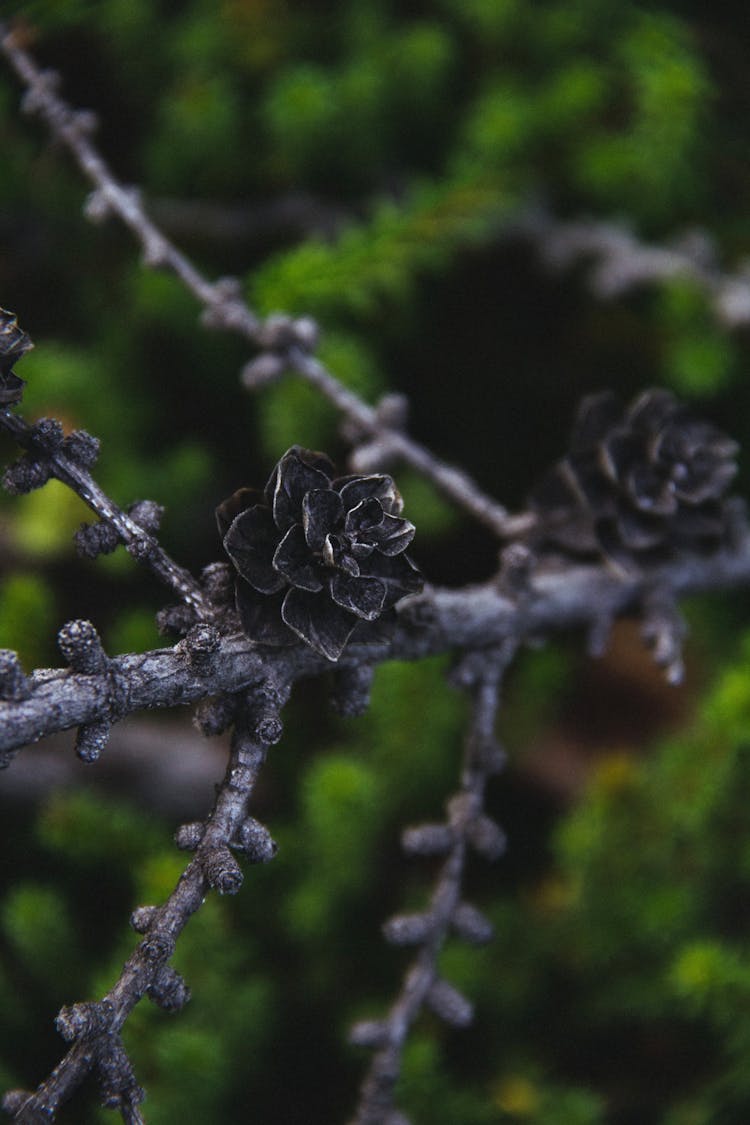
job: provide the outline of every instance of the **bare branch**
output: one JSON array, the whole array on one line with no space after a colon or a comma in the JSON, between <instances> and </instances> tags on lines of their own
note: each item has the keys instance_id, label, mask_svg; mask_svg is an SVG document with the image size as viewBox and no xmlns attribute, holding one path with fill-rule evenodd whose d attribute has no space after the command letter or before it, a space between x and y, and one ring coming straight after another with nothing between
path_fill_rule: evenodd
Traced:
<instances>
[{"instance_id":1,"label":"bare branch","mask_svg":"<svg viewBox=\"0 0 750 1125\"><path fill-rule=\"evenodd\" d=\"M41 70L12 34L0 24L0 48L27 89L24 104L26 109L41 116L55 137L68 149L95 189L86 206L87 217L99 222L111 214L121 218L142 245L144 266L172 271L203 306L203 324L237 333L271 354L262 356L247 367L242 381L247 388L267 382L269 377L291 369L317 387L350 421L354 421L367 435L383 437L401 458L433 482L452 501L502 538L512 537L530 522L528 516L511 517L498 502L485 494L467 474L444 463L398 429L390 428L377 416L377 412L339 382L310 352L317 340L317 328L309 318L272 317L262 323L242 297L240 283L231 278L211 282L167 238L146 213L138 192L118 182L90 139L92 116L73 109L58 95L59 75Z\"/></svg>"},{"instance_id":2,"label":"bare branch","mask_svg":"<svg viewBox=\"0 0 750 1125\"><path fill-rule=\"evenodd\" d=\"M501 539L513 538L529 528L534 519L527 513L512 517L504 507L482 492L466 473L439 460L429 450L415 442L400 430L386 424L376 409L365 404L355 394L345 387L313 356L298 347L290 347L286 357L293 370L304 378L334 404L344 417L365 435L382 443L392 455L418 471L460 508L468 512Z\"/></svg>"},{"instance_id":3,"label":"bare branch","mask_svg":"<svg viewBox=\"0 0 750 1125\"><path fill-rule=\"evenodd\" d=\"M47 419L33 427L6 408L0 411L0 426L28 451L25 458L6 472L4 483L9 490L17 492L26 491L54 477L70 488L112 529L134 557L145 565L183 601L194 609L201 619L210 620L216 615L214 608L197 581L183 568L174 562L147 528L119 508L94 481L88 470L91 459L91 445L95 456L99 442L80 431L64 439L58 425ZM50 434L39 435L44 422ZM88 452L83 458L77 450L80 445Z\"/></svg>"},{"instance_id":4,"label":"bare branch","mask_svg":"<svg viewBox=\"0 0 750 1125\"><path fill-rule=\"evenodd\" d=\"M561 270L581 262L589 262L588 278L593 295L603 299L614 298L636 287L682 277L690 280L704 290L716 317L726 327L732 329L750 323L750 264L746 261L733 273L722 270L718 264L715 245L708 233L702 230L687 231L666 245L650 244L641 241L625 224L584 218L567 222L558 220L543 210L537 210L518 217L508 230L533 239L542 260L552 269Z\"/></svg>"},{"instance_id":5,"label":"bare branch","mask_svg":"<svg viewBox=\"0 0 750 1125\"><path fill-rule=\"evenodd\" d=\"M92 1070L98 1072L105 1104L120 1111L125 1122L143 1121L137 1106L144 1094L137 1085L119 1034L132 1010L145 995L167 1010L176 1010L189 999L189 989L168 964L178 937L211 889L223 894L238 892L243 876L230 847L246 854L250 862L264 862L272 857L275 849L258 843L267 830L247 816L247 803L267 753L267 744L259 737L255 701L251 693L243 702L233 737L227 770L209 818L192 832L178 831L178 843L196 852L162 907L138 907L131 920L135 929L144 935L113 987L100 1001L75 1004L62 1009L56 1021L59 1032L73 1044L61 1061L33 1093L15 1090L6 1094L2 1105L15 1121L29 1125L40 1120L52 1120L60 1106L68 1100ZM264 705L273 696L278 711L288 699L289 686L277 680L260 688Z\"/></svg>"},{"instance_id":6,"label":"bare branch","mask_svg":"<svg viewBox=\"0 0 750 1125\"><path fill-rule=\"evenodd\" d=\"M380 1125L393 1119L395 1086L400 1073L403 1048L411 1027L426 1006L451 1026L464 1027L473 1020L473 1006L450 983L438 977L438 955L451 930L474 944L489 940L493 928L477 908L461 900L464 871L469 850L473 848L489 859L496 859L504 849L504 837L498 826L483 811L484 794L488 778L502 767L503 757L493 737L501 676L516 648L512 641L493 652L469 653L454 672L453 680L473 695L472 717L465 745L460 791L448 802L448 819L445 825L424 825L406 831L403 845L410 854L446 855L431 900L425 913L395 916L384 925L385 938L394 945L420 945L420 950L406 973L400 993L385 1019L356 1025L352 1032L353 1042L377 1048L361 1090L360 1100L351 1125Z\"/></svg>"},{"instance_id":7,"label":"bare branch","mask_svg":"<svg viewBox=\"0 0 750 1125\"><path fill-rule=\"evenodd\" d=\"M253 645L244 635L218 636L216 647L205 660L193 659L184 641L173 648L111 658L106 674L84 675L65 669L41 670L24 680L24 690L18 690L15 664L8 673L15 687L7 692L0 681L0 751L5 754L54 732L105 719L111 722L140 709L183 705L223 693L240 691L272 674L282 674L290 680L379 663L388 659L411 660L459 648L488 648L514 638L520 643L573 627L586 631L628 613L639 613L650 590L670 591L674 599L692 593L726 589L750 583L750 534L738 528L735 544L707 556L689 555L647 572L625 574L601 565L578 565L554 560L537 566L524 589L512 593L496 581L457 590L434 588L400 602L392 634L381 631L376 642L351 642L335 664L302 645L276 650Z\"/></svg>"}]
</instances>

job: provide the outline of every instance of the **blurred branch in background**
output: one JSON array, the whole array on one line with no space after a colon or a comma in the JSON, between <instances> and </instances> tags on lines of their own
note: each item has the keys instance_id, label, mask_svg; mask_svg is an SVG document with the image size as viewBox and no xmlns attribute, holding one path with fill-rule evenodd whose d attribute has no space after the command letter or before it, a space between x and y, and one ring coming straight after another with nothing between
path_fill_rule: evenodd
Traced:
<instances>
[{"instance_id":1,"label":"blurred branch in background","mask_svg":"<svg viewBox=\"0 0 750 1125\"><path fill-rule=\"evenodd\" d=\"M579 265L583 266L592 294L602 300L613 300L637 288L682 278L693 282L704 291L718 321L728 329L736 329L750 323L750 259L743 261L734 274L721 269L715 241L707 231L699 229L685 231L674 236L669 243L661 245L644 242L626 224L583 218L571 221L560 220L541 210L534 210L511 221L509 232L533 240L540 258L551 270L562 271Z\"/></svg>"},{"instance_id":2,"label":"blurred branch in background","mask_svg":"<svg viewBox=\"0 0 750 1125\"><path fill-rule=\"evenodd\" d=\"M116 784L120 755L137 764L136 802L155 807L139 785L164 785L187 865L167 842L172 826L146 815L104 789L50 793L34 819L27 805L5 804L7 885L0 891L0 1082L18 1119L99 1120L88 1082L68 1111L62 1100L89 1068L109 1108L141 1121L139 1080L145 1075L153 1125L242 1120L330 1125L354 1105L361 1061L344 1045L346 1027L376 1051L359 1119L432 1125L687 1125L748 1120L747 787L748 648L737 622L745 619L750 553L743 503L725 497L737 447L705 417L748 446L746 302L741 266L735 275L718 266L711 241L672 245L675 229L707 231L733 262L748 251L744 216L725 201L746 198L746 63L724 9L678 14L624 0L526 4L428 0L417 9L341 0L323 18L293 0L286 4L67 4L20 9L9 50L74 171L16 121L13 76L0 77L0 117L6 139L0 231L13 249L0 260L3 301L21 313L40 346L24 360L25 411L47 421L24 434L23 468L10 473L40 485L62 433L85 427L104 439L98 475L106 497L155 496L167 508L159 539L200 578L198 609L219 610L209 627L182 604L158 615L182 639L157 649L155 582L127 553L70 559L70 539L84 512L58 480L5 504L0 664L6 744L79 723L78 753L91 763L112 737L95 771ZM363 557L406 545L394 486L376 475L406 461L397 478L417 530L415 561L433 582L347 642L352 616L290 617L304 642L277 651L255 644L259 618L289 641L288 622L273 615L289 594L319 580L319 569L359 562L332 540L321 563L309 541L319 544L321 524ZM216 735L227 770L213 814L185 805L171 718L163 729L165 765L154 773L139 707L197 705L202 734ZM285 510L271 484L246 522L259 538L221 528L232 565L213 561L219 549L211 511L231 491L235 523L253 502L240 486L265 478L288 446L291 477L321 492L276 559ZM350 465L393 509L375 532L344 511L339 485L296 450L351 448ZM92 219L116 213L136 234L147 270L137 269L115 223L92 233L73 218L80 166L93 178ZM503 740L509 746L501 782L490 777L504 763L492 729L500 644L515 649L504 683ZM91 549L116 546L126 511L100 505L101 522L77 538ZM92 117L66 105L34 55L64 72L73 104L94 104L108 124L96 148ZM37 1030L59 1009L60 1032L74 1042L56 1070L59 1046ZM394 846L424 855L435 884L431 894ZM506 829L509 847L496 869L465 860L477 843L499 855ZM671 721L654 685L685 677ZM130 529L133 556L156 550L155 529ZM384 917L389 942L415 946L414 974L377 933ZM137 954L114 921L136 904ZM583 398L572 441L562 458L561 423ZM377 615L379 558L359 612ZM194 332L195 299L222 333ZM200 772L210 790L218 762L209 742ZM186 232L200 269L164 235ZM549 244L565 272L537 268ZM427 452L428 445L467 467L470 477ZM230 594L244 590L244 636ZM267 745L285 741L256 781ZM564 747L551 788L550 747ZM238 397L236 372L260 394ZM251 894L233 895L253 863ZM273 820L275 841L246 807ZM36 751L23 751L19 790Z\"/></svg>"}]
</instances>

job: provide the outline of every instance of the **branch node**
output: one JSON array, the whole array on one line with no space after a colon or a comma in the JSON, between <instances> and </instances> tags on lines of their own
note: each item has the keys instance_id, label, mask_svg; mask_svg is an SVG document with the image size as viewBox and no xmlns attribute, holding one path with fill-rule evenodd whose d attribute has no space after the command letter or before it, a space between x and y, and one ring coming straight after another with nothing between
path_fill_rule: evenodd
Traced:
<instances>
[{"instance_id":1,"label":"branch node","mask_svg":"<svg viewBox=\"0 0 750 1125\"><path fill-rule=\"evenodd\" d=\"M159 908L153 905L143 905L135 908L130 917L130 926L138 933L144 934L148 932L159 914Z\"/></svg>"},{"instance_id":2,"label":"branch node","mask_svg":"<svg viewBox=\"0 0 750 1125\"><path fill-rule=\"evenodd\" d=\"M140 949L144 958L152 964L164 963L172 956L175 946L175 940L173 936L162 933L149 933L140 944Z\"/></svg>"},{"instance_id":3,"label":"branch node","mask_svg":"<svg viewBox=\"0 0 750 1125\"><path fill-rule=\"evenodd\" d=\"M63 427L57 419L44 417L30 427L28 435L29 442L34 452L43 456L50 456L59 450L63 442Z\"/></svg>"},{"instance_id":4,"label":"branch node","mask_svg":"<svg viewBox=\"0 0 750 1125\"><path fill-rule=\"evenodd\" d=\"M238 753L238 761L243 764L252 764L256 761L259 750L258 743L262 749L261 753L265 756L265 747L278 743L283 733L283 725L280 714L281 710L287 701L289 693L288 688L280 687L269 680L264 680L249 694L246 719L246 734Z\"/></svg>"},{"instance_id":5,"label":"branch node","mask_svg":"<svg viewBox=\"0 0 750 1125\"><path fill-rule=\"evenodd\" d=\"M24 454L21 458L9 466L5 471L2 478L2 483L5 490L12 495L19 495L28 493L42 487L52 477L52 468L47 460L38 458L30 454Z\"/></svg>"},{"instance_id":6,"label":"branch node","mask_svg":"<svg viewBox=\"0 0 750 1125\"><path fill-rule=\"evenodd\" d=\"M139 563L146 564L155 557L158 549L157 544L149 537L147 533L143 535L129 540L125 545L129 554Z\"/></svg>"},{"instance_id":7,"label":"branch node","mask_svg":"<svg viewBox=\"0 0 750 1125\"><path fill-rule=\"evenodd\" d=\"M453 986L444 980L438 980L433 983L426 997L427 1003L436 1015L451 1026L458 1028L465 1028L473 1021L473 1005Z\"/></svg>"},{"instance_id":8,"label":"branch node","mask_svg":"<svg viewBox=\"0 0 750 1125\"><path fill-rule=\"evenodd\" d=\"M95 675L105 673L110 665L96 628L90 621L77 619L66 623L58 632L57 643L62 655L76 674Z\"/></svg>"},{"instance_id":9,"label":"branch node","mask_svg":"<svg viewBox=\"0 0 750 1125\"><path fill-rule=\"evenodd\" d=\"M435 922L433 916L427 913L396 915L385 922L381 928L386 941L393 945L417 945L425 943L435 927Z\"/></svg>"},{"instance_id":10,"label":"branch node","mask_svg":"<svg viewBox=\"0 0 750 1125\"><path fill-rule=\"evenodd\" d=\"M113 1008L111 1003L105 1000L94 1002L81 1002L61 1008L55 1020L55 1025L58 1032L66 1042L73 1042L77 1040L93 1038L109 1031L111 1027L113 1018Z\"/></svg>"},{"instance_id":11,"label":"branch node","mask_svg":"<svg viewBox=\"0 0 750 1125\"><path fill-rule=\"evenodd\" d=\"M205 736L209 737L221 734L231 726L237 716L238 706L235 696L225 694L214 698L202 701L197 707L193 719L194 724Z\"/></svg>"},{"instance_id":12,"label":"branch node","mask_svg":"<svg viewBox=\"0 0 750 1125\"><path fill-rule=\"evenodd\" d=\"M233 603L234 584L233 569L229 563L216 562L206 566L201 573L201 581L204 592L211 602L218 605Z\"/></svg>"},{"instance_id":13,"label":"branch node","mask_svg":"<svg viewBox=\"0 0 750 1125\"><path fill-rule=\"evenodd\" d=\"M451 919L451 925L457 935L470 944L477 945L485 944L492 939L494 932L493 924L479 909L467 902L463 902L458 905Z\"/></svg>"},{"instance_id":14,"label":"branch node","mask_svg":"<svg viewBox=\"0 0 750 1125\"><path fill-rule=\"evenodd\" d=\"M4 1112L25 1125L48 1125L54 1119L54 1110L43 1103L35 1092L19 1089L9 1090L3 1097L1 1104Z\"/></svg>"},{"instance_id":15,"label":"branch node","mask_svg":"<svg viewBox=\"0 0 750 1125\"><path fill-rule=\"evenodd\" d=\"M119 1035L109 1034L97 1054L96 1060L102 1103L106 1108L120 1110L126 1120L133 1120L131 1115L126 1116L127 1110L132 1110L144 1100L145 1092L137 1083L131 1062L125 1050Z\"/></svg>"},{"instance_id":16,"label":"branch node","mask_svg":"<svg viewBox=\"0 0 750 1125\"><path fill-rule=\"evenodd\" d=\"M181 975L170 966L164 965L158 972L154 980L148 988L147 993L150 999L165 1011L174 1012L182 1009L191 997L190 990Z\"/></svg>"},{"instance_id":17,"label":"branch node","mask_svg":"<svg viewBox=\"0 0 750 1125\"><path fill-rule=\"evenodd\" d=\"M197 821L181 824L175 832L174 839L177 847L182 850L191 851L195 851L200 844L205 832L205 826L203 822Z\"/></svg>"},{"instance_id":18,"label":"branch node","mask_svg":"<svg viewBox=\"0 0 750 1125\"><path fill-rule=\"evenodd\" d=\"M440 824L425 824L408 828L403 831L401 839L402 848L408 855L429 857L446 855L451 849L455 839L455 835L450 825L442 823Z\"/></svg>"},{"instance_id":19,"label":"branch node","mask_svg":"<svg viewBox=\"0 0 750 1125\"><path fill-rule=\"evenodd\" d=\"M113 210L105 192L98 188L88 194L83 206L83 213L85 218L96 225L100 225L113 214Z\"/></svg>"},{"instance_id":20,"label":"branch node","mask_svg":"<svg viewBox=\"0 0 750 1125\"><path fill-rule=\"evenodd\" d=\"M76 753L80 760L87 764L92 764L98 760L109 739L111 731L111 723L105 720L79 726L77 733L75 747Z\"/></svg>"},{"instance_id":21,"label":"branch node","mask_svg":"<svg viewBox=\"0 0 750 1125\"><path fill-rule=\"evenodd\" d=\"M240 849L250 862L255 864L266 863L273 859L277 853L279 847L266 827L254 818L248 816L239 827L237 842L235 846Z\"/></svg>"},{"instance_id":22,"label":"branch node","mask_svg":"<svg viewBox=\"0 0 750 1125\"><path fill-rule=\"evenodd\" d=\"M206 879L210 887L220 894L236 894L242 885L243 877L239 864L227 847L222 845L205 849L200 857Z\"/></svg>"},{"instance_id":23,"label":"branch node","mask_svg":"<svg viewBox=\"0 0 750 1125\"><path fill-rule=\"evenodd\" d=\"M184 654L190 666L197 671L204 672L208 670L213 662L213 658L220 647L220 634L214 626L204 623L199 623L192 626L175 648Z\"/></svg>"},{"instance_id":24,"label":"branch node","mask_svg":"<svg viewBox=\"0 0 750 1125\"><path fill-rule=\"evenodd\" d=\"M687 625L676 604L673 593L669 590L660 587L648 591L643 602L644 618L641 631L644 642L652 651L654 662L660 667L664 668L668 683L675 686L683 682L684 674L684 665L682 657L682 643L687 633Z\"/></svg>"},{"instance_id":25,"label":"branch node","mask_svg":"<svg viewBox=\"0 0 750 1125\"><path fill-rule=\"evenodd\" d=\"M501 857L505 852L507 844L507 839L505 834L498 824L489 816L483 815L474 819L467 825L466 834L469 841L475 850L487 860L494 861Z\"/></svg>"},{"instance_id":26,"label":"branch node","mask_svg":"<svg viewBox=\"0 0 750 1125\"><path fill-rule=\"evenodd\" d=\"M331 694L331 703L337 713L344 717L358 717L365 713L369 705L375 670L372 664L364 664L344 669L334 675L333 688Z\"/></svg>"},{"instance_id":27,"label":"branch node","mask_svg":"<svg viewBox=\"0 0 750 1125\"><path fill-rule=\"evenodd\" d=\"M100 440L84 430L75 430L65 437L62 443L62 449L68 458L85 470L93 468L96 463L100 449Z\"/></svg>"},{"instance_id":28,"label":"branch node","mask_svg":"<svg viewBox=\"0 0 750 1125\"><path fill-rule=\"evenodd\" d=\"M265 351L244 365L240 373L240 383L247 390L254 391L273 384L283 376L289 366L283 353Z\"/></svg>"},{"instance_id":29,"label":"branch node","mask_svg":"<svg viewBox=\"0 0 750 1125\"><path fill-rule=\"evenodd\" d=\"M373 1048L379 1048L387 1044L389 1040L389 1028L387 1023L377 1020L360 1020L349 1029L348 1040L352 1045Z\"/></svg>"},{"instance_id":30,"label":"branch node","mask_svg":"<svg viewBox=\"0 0 750 1125\"><path fill-rule=\"evenodd\" d=\"M56 97L59 93L61 86L61 76L56 70L46 69L38 72L35 76L34 85L29 87L21 99L21 108L23 113L32 115L44 108L46 97Z\"/></svg>"},{"instance_id":31,"label":"branch node","mask_svg":"<svg viewBox=\"0 0 750 1125\"><path fill-rule=\"evenodd\" d=\"M530 580L535 560L534 552L525 544L516 542L508 545L500 553L500 568L497 579L499 591L515 599L528 592Z\"/></svg>"},{"instance_id":32,"label":"branch node","mask_svg":"<svg viewBox=\"0 0 750 1125\"><path fill-rule=\"evenodd\" d=\"M6 649L0 649L0 700L11 702L19 702L29 698L31 694L31 687L23 671L18 655L14 651Z\"/></svg>"},{"instance_id":33,"label":"branch node","mask_svg":"<svg viewBox=\"0 0 750 1125\"><path fill-rule=\"evenodd\" d=\"M109 522L100 520L93 524L83 523L74 536L77 551L80 557L94 559L103 554L111 554L122 541L118 532Z\"/></svg>"}]
</instances>

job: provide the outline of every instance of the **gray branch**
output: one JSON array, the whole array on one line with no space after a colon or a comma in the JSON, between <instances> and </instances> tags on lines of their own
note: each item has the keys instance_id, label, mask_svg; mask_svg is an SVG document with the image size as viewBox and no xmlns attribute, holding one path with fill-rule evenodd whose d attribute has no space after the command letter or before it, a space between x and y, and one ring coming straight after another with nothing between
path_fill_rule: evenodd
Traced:
<instances>
[{"instance_id":1,"label":"gray branch","mask_svg":"<svg viewBox=\"0 0 750 1125\"><path fill-rule=\"evenodd\" d=\"M454 671L453 679L473 695L472 716L466 740L460 789L448 803L448 818L445 824L419 826L405 832L403 842L406 851L414 855L445 855L428 908L424 913L394 916L384 925L385 938L394 945L420 945L419 951L405 974L402 987L385 1020L361 1022L352 1029L351 1041L376 1048L351 1125L387 1125L401 1116L394 1108L394 1091L401 1070L403 1049L412 1026L426 1005L451 1026L464 1027L473 1020L472 1004L447 981L439 978L438 957L450 931L475 944L486 942L493 934L489 921L471 904L460 901L468 851L473 848L492 861L504 850L504 837L498 826L483 811L485 787L490 776L503 766L503 757L493 736L502 674L516 648L512 642L492 652L469 653Z\"/></svg>"},{"instance_id":2,"label":"gray branch","mask_svg":"<svg viewBox=\"0 0 750 1125\"><path fill-rule=\"evenodd\" d=\"M243 852L251 863L268 861L276 851L266 829L247 815L247 803L268 750L257 721L257 700L251 693L242 703L235 727L227 769L212 811L205 823L183 826L177 833L177 845L196 852L163 906L138 907L130 922L143 936L111 990L99 1001L80 1003L63 1008L55 1021L59 1032L72 1046L49 1076L33 1091L14 1090L5 1095L2 1106L16 1121L28 1125L51 1120L92 1070L98 1072L105 1105L119 1111L125 1122L143 1122L138 1106L144 1095L137 1083L119 1035L131 1011L145 995L167 1010L177 1010L190 998L187 986L169 964L178 936L212 889L223 895L237 893L243 881L242 872L230 848ZM264 705L272 696L278 712L288 696L288 685L278 681L258 686Z\"/></svg>"},{"instance_id":3,"label":"gray branch","mask_svg":"<svg viewBox=\"0 0 750 1125\"><path fill-rule=\"evenodd\" d=\"M203 307L202 321L206 326L236 332L266 352L246 368L243 383L249 388L268 379L269 368L275 376L289 369L316 385L350 419L397 450L399 456L433 482L454 503L469 512L500 538L512 537L519 532L519 524L497 501L486 495L467 474L440 461L430 451L399 430L387 426L374 410L341 384L322 364L308 353L317 341L317 328L309 318L272 317L261 322L242 296L240 283L234 279L209 280L161 231L145 212L139 192L118 182L90 139L96 120L90 112L73 110L58 94L59 74L41 70L8 29L0 23L0 48L26 88L23 108L42 117L54 137L71 153L82 172L95 187L85 207L88 218L99 222L114 214L131 230L142 247L144 266L171 271Z\"/></svg>"},{"instance_id":4,"label":"gray branch","mask_svg":"<svg viewBox=\"0 0 750 1125\"><path fill-rule=\"evenodd\" d=\"M28 453L15 472L6 473L5 485L12 491L24 491L44 483L51 477L56 478L77 494L97 516L113 530L134 558L145 565L202 619L209 620L214 617L214 608L196 580L166 553L152 534L111 500L96 483L86 467L66 444L57 425L44 420L53 437L51 441L47 435L47 449L37 436L41 424L32 427L9 409L0 409L0 426ZM87 440L98 450L98 442L78 432Z\"/></svg>"},{"instance_id":5,"label":"gray branch","mask_svg":"<svg viewBox=\"0 0 750 1125\"><path fill-rule=\"evenodd\" d=\"M544 210L536 210L517 217L508 229L508 233L519 233L533 241L543 262L553 270L564 270L581 262L588 263L588 279L592 293L601 299L615 298L637 287L682 278L690 280L705 292L714 314L723 326L732 330L750 323L750 261L744 260L733 273L719 266L715 243L705 230L685 231L666 244L649 244L641 241L625 223L584 218L568 221L559 220Z\"/></svg>"},{"instance_id":6,"label":"gray branch","mask_svg":"<svg viewBox=\"0 0 750 1125\"><path fill-rule=\"evenodd\" d=\"M733 545L707 556L688 555L648 572L619 573L604 565L545 562L532 571L520 590L498 580L460 589L428 588L423 594L402 600L392 634L370 643L351 642L337 663L330 662L303 645L278 650L256 646L243 635L217 636L215 650L191 652L190 636L174 647L111 658L103 674L83 674L66 668L36 671L19 686L16 671L0 675L0 752L9 753L57 731L102 721L112 722L137 710L185 705L226 692L238 692L281 672L289 681L391 660L412 660L456 649L491 648L514 638L518 643L537 640L560 630L579 628L596 637L618 617L651 606L653 591L660 591L660 605L667 590L674 600L688 594L729 588L750 583L750 534L739 518Z\"/></svg>"}]
</instances>

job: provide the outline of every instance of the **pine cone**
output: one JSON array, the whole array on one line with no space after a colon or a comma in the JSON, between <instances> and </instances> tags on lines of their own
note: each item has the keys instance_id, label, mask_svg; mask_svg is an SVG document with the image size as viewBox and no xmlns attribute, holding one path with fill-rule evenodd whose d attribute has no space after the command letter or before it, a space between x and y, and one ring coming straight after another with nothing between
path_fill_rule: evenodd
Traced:
<instances>
[{"instance_id":1,"label":"pine cone","mask_svg":"<svg viewBox=\"0 0 750 1125\"><path fill-rule=\"evenodd\" d=\"M697 419L667 391L655 389L644 392L625 411L611 391L584 398L574 426L569 453L550 470L530 497L530 507L540 518L533 536L536 548L561 548L569 554L592 557L602 554L621 566L662 561L679 550L710 551L721 543L726 527L723 496L736 471L737 444L711 424Z\"/></svg>"},{"instance_id":2,"label":"pine cone","mask_svg":"<svg viewBox=\"0 0 750 1125\"><path fill-rule=\"evenodd\" d=\"M16 376L12 369L14 364L34 345L27 334L19 328L15 314L0 308L0 406L7 406L20 402L25 381Z\"/></svg>"},{"instance_id":3,"label":"pine cone","mask_svg":"<svg viewBox=\"0 0 750 1125\"><path fill-rule=\"evenodd\" d=\"M263 493L243 487L217 507L217 520L225 549L237 571L236 602L245 633L260 644L287 645L301 640L331 660L337 660L359 621L373 622L405 595L422 589L422 579L416 567L404 552L414 536L414 525L400 517L402 501L390 475L376 475L335 477L334 467L325 455L293 446L279 461Z\"/></svg>"}]
</instances>

